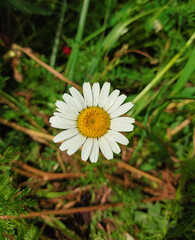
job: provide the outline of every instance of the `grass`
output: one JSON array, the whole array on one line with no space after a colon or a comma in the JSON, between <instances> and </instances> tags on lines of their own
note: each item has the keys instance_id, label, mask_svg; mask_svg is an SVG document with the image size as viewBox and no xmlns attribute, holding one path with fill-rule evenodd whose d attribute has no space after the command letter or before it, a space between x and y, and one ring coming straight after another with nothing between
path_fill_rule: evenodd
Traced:
<instances>
[{"instance_id":1,"label":"grass","mask_svg":"<svg viewBox=\"0 0 195 240\"><path fill-rule=\"evenodd\" d=\"M195 58L194 39L194 5L192 0L186 1L110 1L48 1L25 1L14 0L1 3L0 49L1 53L0 64L0 120L1 128L0 147L1 151L0 166L0 239L34 240L39 239L105 239L168 240L194 240L195 210L194 206L195 188L194 182L195 156L195 86L194 62ZM51 141L58 131L50 127L48 120L55 109L55 102L62 99L62 95L72 85L80 90L84 81L98 82L102 85L106 81L111 82L112 90L116 88L127 95L127 101L134 101L135 107L127 114L136 118L135 131L125 134L130 142L128 146L122 146L122 152L109 162L101 154L98 163L82 162L79 151L70 157L64 152L60 152L57 145ZM61 51L64 46L72 48L71 55L66 55Z\"/></svg>"}]
</instances>

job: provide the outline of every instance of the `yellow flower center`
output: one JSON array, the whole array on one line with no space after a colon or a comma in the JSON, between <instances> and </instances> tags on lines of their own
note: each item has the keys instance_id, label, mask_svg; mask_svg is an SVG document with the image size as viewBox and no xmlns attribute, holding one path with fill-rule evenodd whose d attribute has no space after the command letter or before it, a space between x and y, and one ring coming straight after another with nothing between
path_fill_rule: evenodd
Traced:
<instances>
[{"instance_id":1,"label":"yellow flower center","mask_svg":"<svg viewBox=\"0 0 195 240\"><path fill-rule=\"evenodd\" d=\"M77 121L77 125L79 130L81 134L87 137L94 138L99 138L108 132L110 125L110 117L108 113L104 110L102 108L96 107L91 107L84 109L79 115Z\"/></svg>"}]
</instances>

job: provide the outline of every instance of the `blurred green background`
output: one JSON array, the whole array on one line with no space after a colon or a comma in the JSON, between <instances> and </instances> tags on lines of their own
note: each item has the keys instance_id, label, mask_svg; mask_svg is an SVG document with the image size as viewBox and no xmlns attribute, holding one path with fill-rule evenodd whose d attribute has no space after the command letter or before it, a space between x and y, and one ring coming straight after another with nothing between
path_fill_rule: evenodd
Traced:
<instances>
[{"instance_id":1,"label":"blurred green background","mask_svg":"<svg viewBox=\"0 0 195 240\"><path fill-rule=\"evenodd\" d=\"M195 163L195 46L195 4L194 0L141 0L127 1L107 0L103 1L91 0L75 1L43 0L0 0L0 7L0 136L0 147L1 151L0 168L0 239L19 239L23 240L50 239L73 239L144 240L195 239L195 187L194 183ZM63 92L68 92L69 85L66 81L66 77L80 86L86 81L103 83L107 81L111 83L112 90L116 88L127 95L127 101L132 101L136 105L128 115L136 119L135 130L125 135L130 141L129 146L122 146L122 152L109 162L101 156L96 164L84 163L80 158L80 152L70 157L58 151L58 146L51 141L58 131L50 127L48 120L54 111L56 100L61 100ZM59 215L54 213L36 217L9 219L9 216L18 216L22 213L69 209L105 205L109 206L106 210L90 211L80 213ZM49 70L54 69L65 77L63 82ZM35 58L49 65L44 68ZM58 176L62 173L68 177L62 179ZM110 204L118 203L119 207Z\"/></svg>"}]
</instances>

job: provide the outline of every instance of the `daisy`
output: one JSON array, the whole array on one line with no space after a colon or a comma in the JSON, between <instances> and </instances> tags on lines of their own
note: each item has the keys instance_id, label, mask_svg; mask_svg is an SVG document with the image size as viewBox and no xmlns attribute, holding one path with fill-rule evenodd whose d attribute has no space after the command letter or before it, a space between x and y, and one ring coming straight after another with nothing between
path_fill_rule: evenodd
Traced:
<instances>
[{"instance_id":1,"label":"daisy","mask_svg":"<svg viewBox=\"0 0 195 240\"><path fill-rule=\"evenodd\" d=\"M100 91L100 83L94 83L91 89L89 82L83 83L83 97L76 88L72 87L69 90L71 95L64 93L63 98L64 101L58 101L54 104L57 106L57 110L50 119L51 126L60 129L65 129L55 136L53 140L55 143L64 141L60 146L60 150L63 151L67 150L67 155L73 155L82 145L81 155L81 159L85 161L89 158L92 163L97 162L99 155L99 148L103 155L109 160L113 158L113 153L120 154L120 148L118 143L125 145L129 143L128 139L119 131L128 132L133 131L134 126L132 124L136 121L132 118L128 117L118 117L129 111L134 105L130 102L123 104L126 98L127 97L123 94L119 96L120 90L114 90L109 96L110 88L110 83L106 82Z\"/></svg>"}]
</instances>

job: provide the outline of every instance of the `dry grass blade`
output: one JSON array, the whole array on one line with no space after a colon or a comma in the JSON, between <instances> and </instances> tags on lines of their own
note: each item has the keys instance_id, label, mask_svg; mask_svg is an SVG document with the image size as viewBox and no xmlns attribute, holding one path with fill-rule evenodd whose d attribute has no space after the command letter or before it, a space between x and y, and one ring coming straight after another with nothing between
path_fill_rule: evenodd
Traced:
<instances>
[{"instance_id":1,"label":"dry grass blade","mask_svg":"<svg viewBox=\"0 0 195 240\"><path fill-rule=\"evenodd\" d=\"M63 179L74 178L78 178L84 175L83 174L83 173L51 173L42 171L29 165L19 161L11 161L15 164L19 166L23 169L27 171L28 173L33 174L37 177L38 176L44 179L45 180L52 180ZM17 171L22 174L24 173L21 171ZM17 170L16 168L15 170Z\"/></svg>"},{"instance_id":2,"label":"dry grass blade","mask_svg":"<svg viewBox=\"0 0 195 240\"><path fill-rule=\"evenodd\" d=\"M124 168L128 171L133 172L147 178L152 181L154 181L160 184L161 184L165 183L160 179L147 173L142 171L127 164L123 162L119 162L117 163L118 167L120 167Z\"/></svg>"},{"instance_id":3,"label":"dry grass blade","mask_svg":"<svg viewBox=\"0 0 195 240\"><path fill-rule=\"evenodd\" d=\"M1 123L7 126L11 127L28 135L32 137L36 137L41 138L48 140L53 140L53 136L49 134L40 132L26 128L19 125L13 122L9 122L8 120L1 118L0 119L0 123Z\"/></svg>"},{"instance_id":4,"label":"dry grass blade","mask_svg":"<svg viewBox=\"0 0 195 240\"><path fill-rule=\"evenodd\" d=\"M176 134L182 130L183 128L191 123L191 120L189 119L187 119L185 120L171 131L171 134L172 136Z\"/></svg>"},{"instance_id":5,"label":"dry grass blade","mask_svg":"<svg viewBox=\"0 0 195 240\"><path fill-rule=\"evenodd\" d=\"M101 205L94 206L82 207L70 209L55 210L51 210L38 212L33 212L26 214L28 215L22 214L21 214L18 216L11 216L3 215L5 216L0 216L0 219L17 219L24 218L41 217L47 215L65 215L79 213L90 212L98 210L103 210L111 208L120 207L124 206L123 205L123 203L119 203L115 204L111 204Z\"/></svg>"},{"instance_id":6,"label":"dry grass blade","mask_svg":"<svg viewBox=\"0 0 195 240\"><path fill-rule=\"evenodd\" d=\"M193 137L193 150L191 156L192 157L194 157L195 155L195 128L194 126Z\"/></svg>"},{"instance_id":7,"label":"dry grass blade","mask_svg":"<svg viewBox=\"0 0 195 240\"><path fill-rule=\"evenodd\" d=\"M58 78L63 81L73 86L79 90L82 91L82 88L77 84L73 82L58 72L54 69L52 68L47 64L42 61L33 54L29 48L24 48L16 44L13 44L12 47L13 50L17 50L21 51L31 58L33 59L42 66Z\"/></svg>"}]
</instances>

